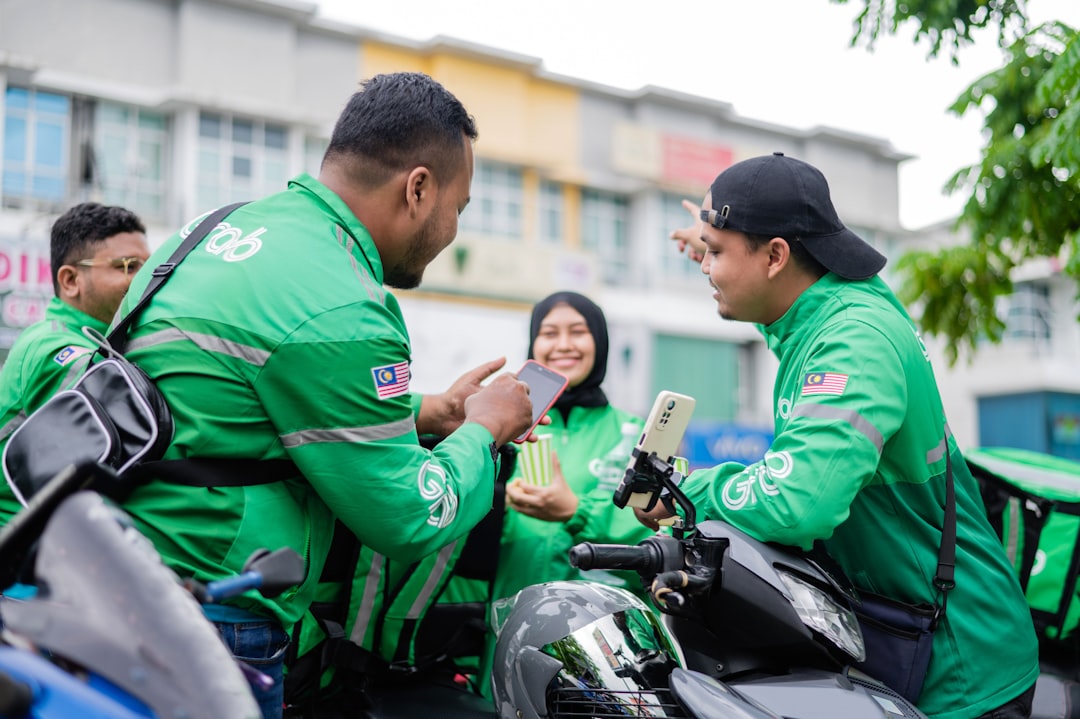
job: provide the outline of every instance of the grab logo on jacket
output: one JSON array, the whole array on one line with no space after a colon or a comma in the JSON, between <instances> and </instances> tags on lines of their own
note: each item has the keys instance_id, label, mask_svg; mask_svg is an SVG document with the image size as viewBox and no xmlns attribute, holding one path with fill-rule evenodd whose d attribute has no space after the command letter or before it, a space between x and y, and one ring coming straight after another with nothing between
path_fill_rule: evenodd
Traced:
<instances>
[{"instance_id":1,"label":"grab logo on jacket","mask_svg":"<svg viewBox=\"0 0 1080 719\"><path fill-rule=\"evenodd\" d=\"M205 248L207 252L221 257L228 262L237 262L247 259L257 253L262 248L262 241L259 236L266 232L267 227L261 227L246 235L242 235L244 231L225 222L221 222L208 237Z\"/></svg>"},{"instance_id":2,"label":"grab logo on jacket","mask_svg":"<svg viewBox=\"0 0 1080 719\"><path fill-rule=\"evenodd\" d=\"M228 262L237 262L247 259L257 253L262 247L261 235L267 231L267 227L261 227L246 235L243 234L243 230L223 220L207 234L205 249L209 253L220 257ZM188 224L181 228L179 234L182 239L187 237L213 211L208 211L191 220Z\"/></svg>"},{"instance_id":3,"label":"grab logo on jacket","mask_svg":"<svg viewBox=\"0 0 1080 719\"><path fill-rule=\"evenodd\" d=\"M749 467L743 472L729 479L722 492L722 500L725 507L734 511L742 509L748 505L753 505L757 500L754 488L759 488L763 496L776 496L780 491L775 481L789 477L793 468L793 460L789 452L767 452L762 461Z\"/></svg>"},{"instance_id":4,"label":"grab logo on jacket","mask_svg":"<svg viewBox=\"0 0 1080 719\"><path fill-rule=\"evenodd\" d=\"M457 496L448 490L445 469L429 461L423 464L418 475L418 486L420 495L426 500L430 500L427 524L440 528L444 528L450 525L455 518L458 502Z\"/></svg>"}]
</instances>

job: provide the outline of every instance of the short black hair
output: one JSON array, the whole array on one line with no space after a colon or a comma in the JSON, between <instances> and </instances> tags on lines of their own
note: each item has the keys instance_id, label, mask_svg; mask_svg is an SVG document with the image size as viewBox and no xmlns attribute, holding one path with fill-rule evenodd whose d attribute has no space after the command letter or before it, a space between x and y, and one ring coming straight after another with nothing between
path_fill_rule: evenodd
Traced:
<instances>
[{"instance_id":1,"label":"short black hair","mask_svg":"<svg viewBox=\"0 0 1080 719\"><path fill-rule=\"evenodd\" d=\"M818 278L824 276L829 270L815 258L809 252L797 236L792 238L780 236L788 244L793 261L804 270ZM777 235L741 233L747 238L747 243L753 250L762 247Z\"/></svg>"},{"instance_id":2,"label":"short black hair","mask_svg":"<svg viewBox=\"0 0 1080 719\"><path fill-rule=\"evenodd\" d=\"M426 166L438 177L444 178L455 172L464 152L463 135L473 141L478 135L474 120L455 96L426 74L404 72L377 75L361 83L361 90L352 95L335 126L323 162L348 161L348 173L364 186L375 187L387 181L393 174L409 167Z\"/></svg>"},{"instance_id":3,"label":"short black hair","mask_svg":"<svg viewBox=\"0 0 1080 719\"><path fill-rule=\"evenodd\" d=\"M55 293L59 296L58 273L61 266L89 258L98 244L118 234L132 232L147 233L144 224L136 214L124 207L103 205L95 202L87 202L73 206L56 220L51 228L50 249L52 279Z\"/></svg>"}]
</instances>

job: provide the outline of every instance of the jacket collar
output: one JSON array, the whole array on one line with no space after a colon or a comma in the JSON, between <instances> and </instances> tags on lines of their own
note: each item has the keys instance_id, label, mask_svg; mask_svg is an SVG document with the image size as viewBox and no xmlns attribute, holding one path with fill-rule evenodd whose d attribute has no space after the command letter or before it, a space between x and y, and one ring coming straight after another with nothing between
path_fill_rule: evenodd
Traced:
<instances>
[{"instance_id":1,"label":"jacket collar","mask_svg":"<svg viewBox=\"0 0 1080 719\"><path fill-rule=\"evenodd\" d=\"M384 280L383 266L378 251L370 234L355 216L343 200L321 182L309 174L303 173L289 182L289 189L314 197L338 227L355 241L353 255L366 262L375 280L381 285Z\"/></svg>"}]
</instances>

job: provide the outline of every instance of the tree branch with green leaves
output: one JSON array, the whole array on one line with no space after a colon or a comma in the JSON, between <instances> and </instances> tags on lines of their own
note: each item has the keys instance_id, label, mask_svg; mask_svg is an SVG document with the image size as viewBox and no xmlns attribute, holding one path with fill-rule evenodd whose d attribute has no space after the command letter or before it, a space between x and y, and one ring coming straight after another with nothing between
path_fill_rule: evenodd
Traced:
<instances>
[{"instance_id":1,"label":"tree branch with green leaves","mask_svg":"<svg viewBox=\"0 0 1080 719\"><path fill-rule=\"evenodd\" d=\"M971 237L967 245L910 253L897 262L901 299L913 309L924 332L945 338L949 363L955 363L964 349L971 355L981 340L999 341L1005 325L997 315L998 299L1013 292L1010 272L1031 258L1056 257L1063 261L1066 274L1080 281L1080 261L1075 250L1080 232L1080 74L1080 33L1061 22L1050 22L1029 29L1024 3L1019 0L861 0L864 7L855 22L853 45L863 41L870 49L882 33L896 34L902 25L915 24L915 42L928 41L932 58L948 47L954 63L962 47L975 41L971 31L986 28L995 30L1003 55L1003 66L973 82L948 110L961 116L974 111L983 113L985 142L979 164L957 170L943 189L948 193L965 193L969 196L955 227Z\"/></svg>"}]
</instances>

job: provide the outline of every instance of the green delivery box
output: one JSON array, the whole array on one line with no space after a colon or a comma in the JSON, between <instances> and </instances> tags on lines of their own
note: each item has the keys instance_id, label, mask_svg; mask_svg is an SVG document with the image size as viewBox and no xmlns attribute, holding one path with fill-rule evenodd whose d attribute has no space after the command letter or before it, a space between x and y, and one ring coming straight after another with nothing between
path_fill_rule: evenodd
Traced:
<instances>
[{"instance_id":1,"label":"green delivery box","mask_svg":"<svg viewBox=\"0 0 1080 719\"><path fill-rule=\"evenodd\" d=\"M1080 463L1038 452L1009 448L984 448L964 452L968 464L979 483L990 522L1001 537L1008 557L1012 561L1027 597L1037 629L1048 638L1065 638L1075 630L1080 619L1080 600L1077 595L1077 577L1080 572Z\"/></svg>"}]
</instances>

